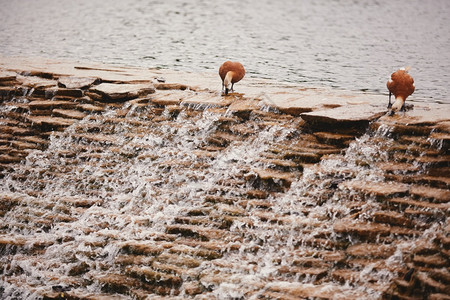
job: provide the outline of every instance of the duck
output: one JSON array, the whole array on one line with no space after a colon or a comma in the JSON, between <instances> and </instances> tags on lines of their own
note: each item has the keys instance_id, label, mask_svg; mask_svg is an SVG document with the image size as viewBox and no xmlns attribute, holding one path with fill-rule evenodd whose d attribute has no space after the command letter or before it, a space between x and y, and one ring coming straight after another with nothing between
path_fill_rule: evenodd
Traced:
<instances>
[{"instance_id":1,"label":"duck","mask_svg":"<svg viewBox=\"0 0 450 300\"><path fill-rule=\"evenodd\" d=\"M225 95L229 95L228 94L230 90L230 83L231 85L231 92L233 92L233 88L235 83L239 82L245 75L245 70L242 64L239 62L226 61L220 66L219 70L219 74L222 80L222 91L224 91Z\"/></svg>"},{"instance_id":2,"label":"duck","mask_svg":"<svg viewBox=\"0 0 450 300\"><path fill-rule=\"evenodd\" d=\"M406 67L398 70L391 74L390 78L387 82L387 87L389 91L389 98L388 109L390 109L390 115L394 114L398 111L405 111L405 104L406 98L412 94L415 90L414 80L408 72L411 67ZM395 101L392 105L391 100L391 95L393 94L395 98Z\"/></svg>"}]
</instances>

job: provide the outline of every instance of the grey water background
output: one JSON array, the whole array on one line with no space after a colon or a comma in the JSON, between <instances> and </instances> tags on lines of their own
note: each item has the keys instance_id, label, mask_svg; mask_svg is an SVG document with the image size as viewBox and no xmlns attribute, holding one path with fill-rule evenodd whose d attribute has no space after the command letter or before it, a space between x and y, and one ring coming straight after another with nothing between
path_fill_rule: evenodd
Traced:
<instances>
[{"instance_id":1,"label":"grey water background","mask_svg":"<svg viewBox=\"0 0 450 300\"><path fill-rule=\"evenodd\" d=\"M239 60L246 66L247 76L266 78L295 83L306 86L325 86L387 94L386 82L390 74L398 68L410 65L416 84L416 91L410 99L414 101L430 101L449 104L450 62L450 0L303 0L287 0L283 1L263 0L251 1L239 0L217 1L195 0L159 0L155 1L135 0L119 1L85 0L72 1L66 0L0 0L0 54L8 56L31 56L57 58L87 62L91 61L142 67L155 67L197 72L217 72L219 65L226 60Z\"/></svg>"}]
</instances>

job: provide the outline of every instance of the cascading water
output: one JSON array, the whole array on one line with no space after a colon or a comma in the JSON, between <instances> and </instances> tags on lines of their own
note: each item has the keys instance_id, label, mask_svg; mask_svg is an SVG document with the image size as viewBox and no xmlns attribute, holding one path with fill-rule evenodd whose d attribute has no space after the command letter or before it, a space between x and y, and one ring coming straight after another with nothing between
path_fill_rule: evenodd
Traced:
<instances>
[{"instance_id":1,"label":"cascading water","mask_svg":"<svg viewBox=\"0 0 450 300\"><path fill-rule=\"evenodd\" d=\"M351 143L345 151L324 156L319 164L304 164L303 173L291 169L288 187L284 177L272 177L268 184L257 170L273 168L272 163L265 160L280 145L303 144L305 135L292 120L286 123L263 122L253 115L243 125L251 135L236 134L228 143L211 139L215 133L223 134L222 124L237 121L223 109L207 109L203 111L184 109L176 113L166 108L157 121L148 109L136 106L130 107L124 116L119 109L111 109L100 115L90 115L61 132L52 133L48 149L32 151L23 163L16 164L14 173L4 175L1 191L4 197L15 203L3 216L2 237L15 240L14 246L3 247L0 261L3 266L0 293L6 299L27 298L32 299L49 291L63 289L80 296L105 293L132 295L106 279L111 274L135 274L147 284L166 285L172 290L165 294L188 296L187 283L196 281L204 294L223 299L263 298L301 283L304 289L318 287L313 293L336 293L338 298L378 297L405 266L403 254L413 247L409 234L393 241L386 236L369 239L338 232L333 227L342 220L361 222L371 221L375 212L384 210L384 204L373 195L366 195L347 187L359 182L385 182L384 171L380 167L391 159L388 149L394 140L383 129L365 134ZM368 242L387 245L395 251L384 256L387 267L380 267L381 260L344 262L345 250L350 246ZM174 254L191 261L191 268L170 269L181 278L181 283L172 278L153 281L140 274L150 266L156 271L164 256ZM249 192L262 189L264 197L248 197ZM133 242L156 250L138 250ZM134 255L132 264L117 263ZM143 256L147 256L152 261L144 262Z\"/></svg>"}]
</instances>

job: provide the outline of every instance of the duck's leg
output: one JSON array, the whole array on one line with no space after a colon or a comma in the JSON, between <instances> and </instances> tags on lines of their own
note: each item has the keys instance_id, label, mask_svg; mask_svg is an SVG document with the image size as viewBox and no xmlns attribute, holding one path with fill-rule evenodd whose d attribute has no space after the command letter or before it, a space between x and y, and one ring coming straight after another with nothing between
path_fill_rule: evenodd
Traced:
<instances>
[{"instance_id":1,"label":"duck's leg","mask_svg":"<svg viewBox=\"0 0 450 300\"><path fill-rule=\"evenodd\" d=\"M390 109L392 107L391 98L392 93L390 91L389 94L389 100L388 107L386 108Z\"/></svg>"},{"instance_id":2,"label":"duck's leg","mask_svg":"<svg viewBox=\"0 0 450 300\"><path fill-rule=\"evenodd\" d=\"M234 83L232 83L231 88L231 92L234 92L234 88L232 87L234 87Z\"/></svg>"},{"instance_id":3,"label":"duck's leg","mask_svg":"<svg viewBox=\"0 0 450 300\"><path fill-rule=\"evenodd\" d=\"M406 101L404 102L403 103L403 104L400 110L400 111L405 112L406 111L405 106Z\"/></svg>"}]
</instances>

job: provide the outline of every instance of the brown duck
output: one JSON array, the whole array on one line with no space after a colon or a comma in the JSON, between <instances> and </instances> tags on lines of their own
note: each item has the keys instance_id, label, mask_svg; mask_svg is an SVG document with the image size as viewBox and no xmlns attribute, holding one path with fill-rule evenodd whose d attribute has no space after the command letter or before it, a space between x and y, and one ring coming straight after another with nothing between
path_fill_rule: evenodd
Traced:
<instances>
[{"instance_id":1,"label":"brown duck","mask_svg":"<svg viewBox=\"0 0 450 300\"><path fill-rule=\"evenodd\" d=\"M222 91L224 90L226 96L230 90L229 86L230 86L231 83L231 92L233 92L233 88L235 83L239 82L244 76L245 74L245 70L243 66L240 62L236 62L226 61L220 66L219 70L219 74L222 80Z\"/></svg>"},{"instance_id":2,"label":"brown duck","mask_svg":"<svg viewBox=\"0 0 450 300\"><path fill-rule=\"evenodd\" d=\"M405 104L406 98L414 92L415 88L414 84L414 80L408 73L409 67L404 69L402 68L391 74L389 81L387 83L387 87L389 91L389 100L388 109L391 109L390 115L392 115L398 111L405 111ZM394 104L391 103L391 95L394 94L395 100Z\"/></svg>"}]
</instances>

